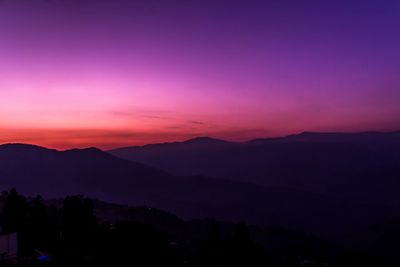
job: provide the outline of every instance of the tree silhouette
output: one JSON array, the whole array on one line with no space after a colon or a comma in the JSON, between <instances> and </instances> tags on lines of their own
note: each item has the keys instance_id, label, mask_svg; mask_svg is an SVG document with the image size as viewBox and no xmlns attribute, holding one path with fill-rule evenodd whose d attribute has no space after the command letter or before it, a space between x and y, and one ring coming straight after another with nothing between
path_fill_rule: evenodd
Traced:
<instances>
[{"instance_id":1,"label":"tree silhouette","mask_svg":"<svg viewBox=\"0 0 400 267\"><path fill-rule=\"evenodd\" d=\"M2 232L7 233L17 232L21 230L26 223L26 219L27 219L30 207L28 203L24 197L19 195L14 187L8 195L5 202L3 209L1 224L2 228Z\"/></svg>"},{"instance_id":2,"label":"tree silhouette","mask_svg":"<svg viewBox=\"0 0 400 267\"><path fill-rule=\"evenodd\" d=\"M36 249L44 250L48 250L50 246L51 227L50 226L48 210L47 206L43 202L42 198L39 194L31 203L31 207L29 224L29 228L33 247Z\"/></svg>"},{"instance_id":3,"label":"tree silhouette","mask_svg":"<svg viewBox=\"0 0 400 267\"><path fill-rule=\"evenodd\" d=\"M94 207L92 201L88 199L81 200L83 198L76 196L71 197L67 197L64 201L61 213L61 241L63 253L62 256L62 260L68 264L76 264L77 262L82 263L90 261L93 256L95 248L97 225L96 219L94 215Z\"/></svg>"}]
</instances>

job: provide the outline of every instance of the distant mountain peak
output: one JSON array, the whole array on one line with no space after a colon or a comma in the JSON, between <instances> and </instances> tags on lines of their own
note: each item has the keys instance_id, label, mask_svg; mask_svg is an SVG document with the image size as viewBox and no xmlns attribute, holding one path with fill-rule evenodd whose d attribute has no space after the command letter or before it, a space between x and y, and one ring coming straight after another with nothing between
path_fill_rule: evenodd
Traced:
<instances>
[{"instance_id":1,"label":"distant mountain peak","mask_svg":"<svg viewBox=\"0 0 400 267\"><path fill-rule=\"evenodd\" d=\"M290 135L291 136L306 136L325 135L386 135L390 134L397 133L399 132L389 132L371 131L353 132L325 132L309 131L305 131L298 134Z\"/></svg>"},{"instance_id":2,"label":"distant mountain peak","mask_svg":"<svg viewBox=\"0 0 400 267\"><path fill-rule=\"evenodd\" d=\"M71 155L83 155L95 157L105 157L107 158L111 156L110 154L103 151L102 150L95 147L90 147L86 148L77 148L64 151L62 152Z\"/></svg>"},{"instance_id":3,"label":"distant mountain peak","mask_svg":"<svg viewBox=\"0 0 400 267\"><path fill-rule=\"evenodd\" d=\"M46 151L50 151L51 149L31 144L19 143L8 143L4 144L1 144L0 147L0 151L1 149L20 150L35 150Z\"/></svg>"},{"instance_id":4,"label":"distant mountain peak","mask_svg":"<svg viewBox=\"0 0 400 267\"><path fill-rule=\"evenodd\" d=\"M300 135L298 136L305 135L310 135L325 134L322 132L308 131L304 131L298 134L294 134L296 135Z\"/></svg>"},{"instance_id":5,"label":"distant mountain peak","mask_svg":"<svg viewBox=\"0 0 400 267\"><path fill-rule=\"evenodd\" d=\"M89 152L104 153L103 151L95 147L89 147L87 148L76 148L67 150L64 152L76 152L74 151L79 152Z\"/></svg>"},{"instance_id":6,"label":"distant mountain peak","mask_svg":"<svg viewBox=\"0 0 400 267\"><path fill-rule=\"evenodd\" d=\"M191 139L188 140L183 143L228 143L228 141L223 140L210 137L203 136L205 137L198 137Z\"/></svg>"}]
</instances>

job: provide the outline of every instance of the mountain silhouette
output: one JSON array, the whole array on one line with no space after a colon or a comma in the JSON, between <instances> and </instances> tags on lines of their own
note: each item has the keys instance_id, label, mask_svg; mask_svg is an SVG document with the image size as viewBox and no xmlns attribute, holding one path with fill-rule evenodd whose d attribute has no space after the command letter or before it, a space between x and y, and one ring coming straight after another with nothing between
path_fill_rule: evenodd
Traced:
<instances>
[{"instance_id":1,"label":"mountain silhouette","mask_svg":"<svg viewBox=\"0 0 400 267\"><path fill-rule=\"evenodd\" d=\"M362 146L378 152L389 154L398 158L400 158L400 131L395 132L389 132L385 133L377 132L348 133L330 133L308 132L304 132L300 134L295 135L291 135L283 138L278 138L268 139L270 138L252 140L251 142L260 144L265 143L269 143L275 141L288 142L286 141L313 142L345 143Z\"/></svg>"},{"instance_id":2,"label":"mountain silhouette","mask_svg":"<svg viewBox=\"0 0 400 267\"><path fill-rule=\"evenodd\" d=\"M142 164L121 159L94 148L57 151L35 146L19 144L0 145L0 189L7 189L14 187L26 195L40 194L47 198L63 197L69 194L80 194L110 202L133 205L146 205L172 212L184 218L214 218L229 221L245 220L258 225L281 225L293 229L331 235L349 230L360 225L377 221L391 214L391 209L381 205L370 204L365 202L353 202L296 189L280 187L268 187L244 182L221 179L215 179L199 176L174 176L155 168ZM225 146L226 142L217 144Z\"/></svg>"},{"instance_id":3,"label":"mountain silhouette","mask_svg":"<svg viewBox=\"0 0 400 267\"><path fill-rule=\"evenodd\" d=\"M165 170L176 175L201 175L223 179L233 179L268 186L288 187L338 197L352 201L369 201L399 207L399 197L400 157L400 132L386 133L373 132L348 134L344 133L313 133L308 132L281 138L257 139L252 141L239 143L219 141L209 142L203 146L200 140L194 139L185 142L122 148L109 151L113 155L126 159L143 163Z\"/></svg>"}]
</instances>

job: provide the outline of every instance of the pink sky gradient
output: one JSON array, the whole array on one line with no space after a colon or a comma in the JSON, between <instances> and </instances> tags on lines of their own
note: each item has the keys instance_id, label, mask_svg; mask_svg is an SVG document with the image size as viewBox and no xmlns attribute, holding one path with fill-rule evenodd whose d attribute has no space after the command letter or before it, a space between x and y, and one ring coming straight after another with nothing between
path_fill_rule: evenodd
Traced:
<instances>
[{"instance_id":1,"label":"pink sky gradient","mask_svg":"<svg viewBox=\"0 0 400 267\"><path fill-rule=\"evenodd\" d=\"M378 130L387 131L400 129L400 62L399 5L394 1L384 1L379 5L368 0L360 9L351 1L327 5L310 1L299 7L295 1L287 0L275 4L256 1L251 5L244 1L172 1L167 4L156 0L142 1L30 1L17 0L0 2L0 143L13 142L26 142L57 148L96 146L103 148L187 139L196 136L209 136L233 140L244 140L258 137L284 135L304 131L355 131Z\"/></svg>"}]
</instances>

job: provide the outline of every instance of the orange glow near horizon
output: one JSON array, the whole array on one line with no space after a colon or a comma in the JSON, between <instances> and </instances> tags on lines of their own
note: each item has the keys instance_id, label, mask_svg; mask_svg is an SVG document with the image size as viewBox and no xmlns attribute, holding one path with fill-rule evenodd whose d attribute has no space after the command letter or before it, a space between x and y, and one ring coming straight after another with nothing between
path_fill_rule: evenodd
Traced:
<instances>
[{"instance_id":1,"label":"orange glow near horizon","mask_svg":"<svg viewBox=\"0 0 400 267\"><path fill-rule=\"evenodd\" d=\"M284 4L288 1L225 1L167 1L99 1L95 0L81 1L0 1L0 143L19 142L36 144L59 149L94 146L105 149L114 147L183 140L198 136L207 136L229 140L247 140L260 137L273 137L308 131L391 131L400 129L400 89L398 50L400 46L399 17L389 8L384 12L378 11L374 6L354 4L353 8L360 11L356 20L346 1L346 7L336 1Z\"/></svg>"}]
</instances>

